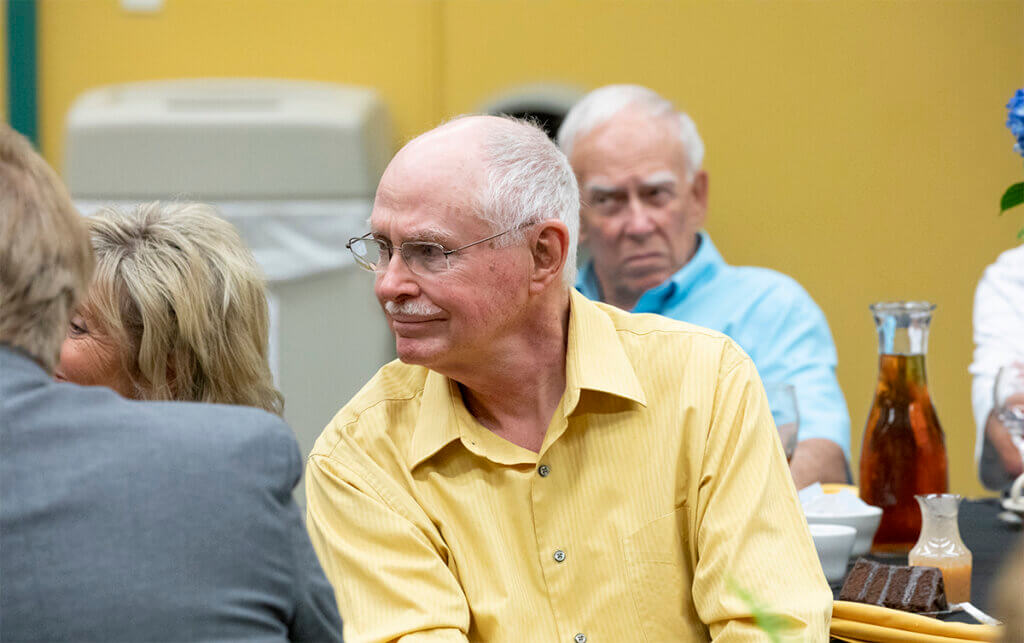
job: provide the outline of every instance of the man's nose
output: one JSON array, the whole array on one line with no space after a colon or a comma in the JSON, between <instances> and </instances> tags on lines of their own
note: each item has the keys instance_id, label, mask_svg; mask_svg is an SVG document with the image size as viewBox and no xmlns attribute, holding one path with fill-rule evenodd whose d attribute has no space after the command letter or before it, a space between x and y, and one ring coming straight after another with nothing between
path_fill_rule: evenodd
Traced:
<instances>
[{"instance_id":1,"label":"man's nose","mask_svg":"<svg viewBox=\"0 0 1024 643\"><path fill-rule=\"evenodd\" d=\"M636 195L631 194L629 200L625 214L627 218L625 223L624 230L627 235L638 237L650 235L656 228L654 217L654 213L650 207L646 204Z\"/></svg>"},{"instance_id":2,"label":"man's nose","mask_svg":"<svg viewBox=\"0 0 1024 643\"><path fill-rule=\"evenodd\" d=\"M419 293L419 287L414 274L410 271L397 247L384 269L376 271L375 292L380 301L395 300L403 296L416 297Z\"/></svg>"}]
</instances>

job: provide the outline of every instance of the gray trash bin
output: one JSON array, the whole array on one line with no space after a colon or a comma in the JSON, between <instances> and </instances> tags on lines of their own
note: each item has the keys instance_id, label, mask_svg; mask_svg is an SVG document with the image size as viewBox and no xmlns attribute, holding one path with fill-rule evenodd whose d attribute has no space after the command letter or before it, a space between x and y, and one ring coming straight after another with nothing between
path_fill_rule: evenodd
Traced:
<instances>
[{"instance_id":1,"label":"gray trash bin","mask_svg":"<svg viewBox=\"0 0 1024 643\"><path fill-rule=\"evenodd\" d=\"M67 119L65 177L74 199L85 215L106 204L130 205L160 198L211 202L237 227L268 278L271 315L271 365L285 398L285 417L293 427L305 456L330 418L394 353L393 341L373 295L372 276L355 266L344 246L348 238L365 233L376 183L391 154L387 112L372 90L319 83L253 79L202 79L149 82L100 88L85 93L73 104Z\"/></svg>"}]
</instances>

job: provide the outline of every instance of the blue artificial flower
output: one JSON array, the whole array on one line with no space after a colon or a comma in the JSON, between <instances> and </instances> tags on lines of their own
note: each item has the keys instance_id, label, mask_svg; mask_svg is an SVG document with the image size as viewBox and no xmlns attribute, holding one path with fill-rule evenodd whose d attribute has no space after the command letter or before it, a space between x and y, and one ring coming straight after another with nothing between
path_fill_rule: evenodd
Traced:
<instances>
[{"instance_id":1,"label":"blue artificial flower","mask_svg":"<svg viewBox=\"0 0 1024 643\"><path fill-rule=\"evenodd\" d=\"M1024 89L1018 89L1007 105L1008 111L1008 119L1006 124L1017 141L1014 147L1014 151L1024 156Z\"/></svg>"}]
</instances>

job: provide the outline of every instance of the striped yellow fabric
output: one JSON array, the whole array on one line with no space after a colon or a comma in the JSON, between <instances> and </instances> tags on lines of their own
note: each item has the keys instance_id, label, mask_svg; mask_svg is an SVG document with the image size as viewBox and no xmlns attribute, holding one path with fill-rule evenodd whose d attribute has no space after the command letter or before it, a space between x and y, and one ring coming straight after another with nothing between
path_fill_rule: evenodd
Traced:
<instances>
[{"instance_id":1,"label":"striped yellow fabric","mask_svg":"<svg viewBox=\"0 0 1024 643\"><path fill-rule=\"evenodd\" d=\"M734 342L720 334L653 315L632 315L572 294L564 392L539 454L504 441L477 423L463 405L458 385L433 371L395 362L384 367L328 425L310 456L306 480L309 534L337 594L348 643L379 641L485 641L585 643L647 641L768 641L755 623L750 598L778 616L786 632L803 641L826 641L832 598L817 560L755 368Z\"/></svg>"}]
</instances>

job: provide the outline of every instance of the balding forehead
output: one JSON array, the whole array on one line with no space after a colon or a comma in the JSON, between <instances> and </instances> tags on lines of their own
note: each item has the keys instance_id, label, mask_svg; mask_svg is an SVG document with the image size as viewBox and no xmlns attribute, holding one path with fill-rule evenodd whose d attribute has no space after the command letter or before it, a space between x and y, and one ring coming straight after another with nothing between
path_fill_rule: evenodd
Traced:
<instances>
[{"instance_id":1,"label":"balding forehead","mask_svg":"<svg viewBox=\"0 0 1024 643\"><path fill-rule=\"evenodd\" d=\"M396 196L388 183L382 180L379 184L375 195L374 204L384 207L394 207L397 201Z\"/></svg>"},{"instance_id":2,"label":"balding forehead","mask_svg":"<svg viewBox=\"0 0 1024 643\"><path fill-rule=\"evenodd\" d=\"M532 128L507 119L490 116L473 116L456 119L417 137L396 154L382 176L374 203L383 208L394 210L424 210L455 205L459 208L479 212L481 200L488 184L488 153L489 137L495 134L504 134L523 127L528 133Z\"/></svg>"},{"instance_id":3,"label":"balding forehead","mask_svg":"<svg viewBox=\"0 0 1024 643\"><path fill-rule=\"evenodd\" d=\"M494 117L469 116L456 119L443 124L418 136L408 143L403 150L414 151L420 148L438 145L450 140L458 140L464 144L470 143L477 144L481 142L486 131L494 124L490 122L502 120Z\"/></svg>"},{"instance_id":4,"label":"balding forehead","mask_svg":"<svg viewBox=\"0 0 1024 643\"><path fill-rule=\"evenodd\" d=\"M435 128L432 132L461 132L466 131L481 132L485 132L489 130L514 128L520 125L516 122L505 117L489 115L469 115L457 117Z\"/></svg>"},{"instance_id":5,"label":"balding forehead","mask_svg":"<svg viewBox=\"0 0 1024 643\"><path fill-rule=\"evenodd\" d=\"M522 130L525 136L534 128L530 126L505 117L486 115L470 115L458 117L439 126L417 137L405 146L402 151L412 151L423 146L429 146L441 144L455 144L465 146L467 150L480 150L486 143L488 137L502 131L507 132Z\"/></svg>"},{"instance_id":6,"label":"balding forehead","mask_svg":"<svg viewBox=\"0 0 1024 643\"><path fill-rule=\"evenodd\" d=\"M472 153L465 145L452 145L450 141L437 141L436 145L427 140L415 148L407 149L393 160L382 177L377 189L374 204L374 213L402 216L408 215L437 217L442 221L456 212L477 211L480 197L486 185L486 172L480 156Z\"/></svg>"}]
</instances>

